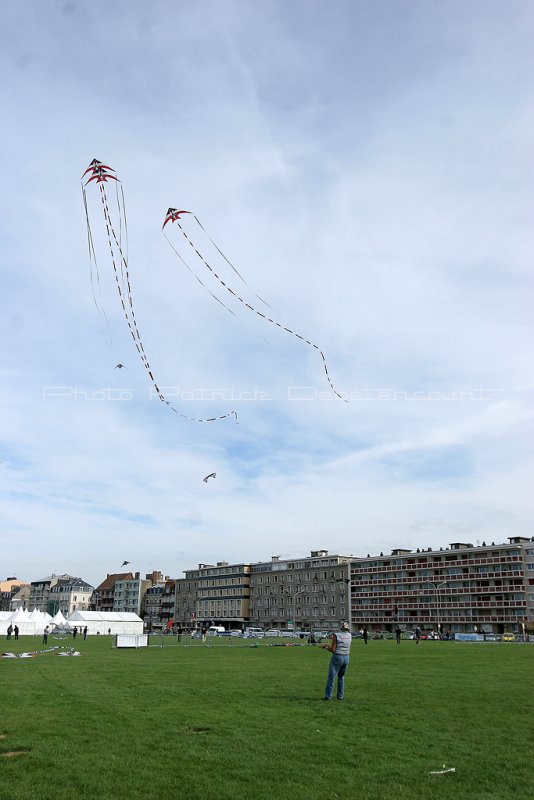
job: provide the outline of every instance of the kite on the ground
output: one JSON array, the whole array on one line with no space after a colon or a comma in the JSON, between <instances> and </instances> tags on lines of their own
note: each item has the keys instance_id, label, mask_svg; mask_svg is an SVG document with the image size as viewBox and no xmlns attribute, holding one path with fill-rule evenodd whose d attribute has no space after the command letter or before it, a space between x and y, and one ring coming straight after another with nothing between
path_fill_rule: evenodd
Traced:
<instances>
[{"instance_id":1,"label":"kite on the ground","mask_svg":"<svg viewBox=\"0 0 534 800\"><path fill-rule=\"evenodd\" d=\"M207 483L209 478L216 478L216 472L212 473L203 478L203 482L205 482Z\"/></svg>"},{"instance_id":2,"label":"kite on the ground","mask_svg":"<svg viewBox=\"0 0 534 800\"><path fill-rule=\"evenodd\" d=\"M219 248L203 227L196 215L192 212L169 207L163 221L162 231L170 246L189 271L193 272L198 281L203 285L199 278L170 240L165 232L165 228L168 223L176 223L185 240L190 246L195 255L211 274L233 298L267 322L295 337L316 350L321 357L326 377L331 389L337 397L346 401L333 385L324 353L318 345L259 310L249 303L220 276L198 248L192 238L185 229L182 218L183 215L190 215L197 225L205 234L213 246L247 288L251 289L243 277ZM261 302L270 307L259 295L255 295ZM227 309L231 310L223 303ZM219 298L215 297L220 303Z\"/></svg>"},{"instance_id":3,"label":"kite on the ground","mask_svg":"<svg viewBox=\"0 0 534 800\"><path fill-rule=\"evenodd\" d=\"M155 379L144 348L137 323L133 302L128 262L127 247L123 246L122 239L123 227L126 235L127 229L124 196L121 183L113 169L94 158L82 176L82 192L86 217L88 243L91 268L91 281L93 288L93 297L98 310L98 304L95 297L92 274L92 267L94 263L99 284L98 269L87 200L86 187L94 181L98 186L103 216L116 285L123 313L136 348L153 387L160 401L166 404L174 413L187 420L197 422L212 422L234 416L237 423L237 413L233 411L215 417L203 419L188 416L177 410L164 395ZM113 180L116 190L116 212L111 213L106 192L107 180Z\"/></svg>"}]
</instances>

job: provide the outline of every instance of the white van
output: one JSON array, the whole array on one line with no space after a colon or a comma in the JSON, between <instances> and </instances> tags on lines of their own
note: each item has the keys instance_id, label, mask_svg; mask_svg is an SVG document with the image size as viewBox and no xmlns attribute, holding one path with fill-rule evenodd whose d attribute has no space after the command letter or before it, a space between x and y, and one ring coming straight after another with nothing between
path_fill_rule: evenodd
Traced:
<instances>
[{"instance_id":1,"label":"white van","mask_svg":"<svg viewBox=\"0 0 534 800\"><path fill-rule=\"evenodd\" d=\"M225 633L225 628L222 626L215 626L215 625L209 627L207 633L208 636L216 636L221 633Z\"/></svg>"},{"instance_id":2,"label":"white van","mask_svg":"<svg viewBox=\"0 0 534 800\"><path fill-rule=\"evenodd\" d=\"M263 629L255 627L248 627L245 629L244 638L263 638L264 634Z\"/></svg>"}]
</instances>

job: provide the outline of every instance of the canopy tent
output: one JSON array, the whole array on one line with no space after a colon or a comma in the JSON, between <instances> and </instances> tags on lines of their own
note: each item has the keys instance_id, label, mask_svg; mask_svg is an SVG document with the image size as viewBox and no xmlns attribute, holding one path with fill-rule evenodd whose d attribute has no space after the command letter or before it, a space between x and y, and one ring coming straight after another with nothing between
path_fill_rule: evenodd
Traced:
<instances>
[{"instance_id":1,"label":"canopy tent","mask_svg":"<svg viewBox=\"0 0 534 800\"><path fill-rule=\"evenodd\" d=\"M11 624L14 629L15 625L19 628L19 635L40 635L43 633L45 626L50 624L52 619L50 615L45 612L39 611L35 608L31 613L24 609L20 608L13 612L0 612L0 635L7 635L7 629Z\"/></svg>"},{"instance_id":2,"label":"canopy tent","mask_svg":"<svg viewBox=\"0 0 534 800\"><path fill-rule=\"evenodd\" d=\"M7 629L11 623L11 619L13 615L13 612L0 611L0 635L7 635Z\"/></svg>"},{"instance_id":3,"label":"canopy tent","mask_svg":"<svg viewBox=\"0 0 534 800\"><path fill-rule=\"evenodd\" d=\"M75 611L68 618L68 622L72 630L75 626L80 631L87 627L88 635L105 634L143 634L143 621L137 614L130 612L108 612L86 611Z\"/></svg>"},{"instance_id":4,"label":"canopy tent","mask_svg":"<svg viewBox=\"0 0 534 800\"><path fill-rule=\"evenodd\" d=\"M50 623L50 627L52 628L52 631L70 631L71 627L69 623L60 610L59 609L52 619Z\"/></svg>"}]
</instances>

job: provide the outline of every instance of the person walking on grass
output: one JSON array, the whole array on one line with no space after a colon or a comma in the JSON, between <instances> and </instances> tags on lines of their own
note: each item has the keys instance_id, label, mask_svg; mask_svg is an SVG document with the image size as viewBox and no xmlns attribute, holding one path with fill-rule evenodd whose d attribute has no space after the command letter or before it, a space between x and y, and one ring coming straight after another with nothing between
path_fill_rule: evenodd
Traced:
<instances>
[{"instance_id":1,"label":"person walking on grass","mask_svg":"<svg viewBox=\"0 0 534 800\"><path fill-rule=\"evenodd\" d=\"M13 630L13 625L12 627L11 623L7 629L7 640L10 640Z\"/></svg>"},{"instance_id":2,"label":"person walking on grass","mask_svg":"<svg viewBox=\"0 0 534 800\"><path fill-rule=\"evenodd\" d=\"M344 678L349 662L349 657L352 638L350 631L350 627L348 623L342 622L340 626L340 630L333 635L331 641L322 647L332 653L330 661L325 692L324 700L328 701L332 700L334 685L337 677L337 700L344 700Z\"/></svg>"},{"instance_id":3,"label":"person walking on grass","mask_svg":"<svg viewBox=\"0 0 534 800\"><path fill-rule=\"evenodd\" d=\"M13 631L14 629L15 640L18 640L19 638L19 629L17 625L15 625Z\"/></svg>"},{"instance_id":4,"label":"person walking on grass","mask_svg":"<svg viewBox=\"0 0 534 800\"><path fill-rule=\"evenodd\" d=\"M43 636L43 644L47 644L48 642L49 627L47 625L44 629Z\"/></svg>"},{"instance_id":5,"label":"person walking on grass","mask_svg":"<svg viewBox=\"0 0 534 800\"><path fill-rule=\"evenodd\" d=\"M401 640L401 630L399 626L398 625L395 632L396 638L397 645L398 644L400 644Z\"/></svg>"}]
</instances>

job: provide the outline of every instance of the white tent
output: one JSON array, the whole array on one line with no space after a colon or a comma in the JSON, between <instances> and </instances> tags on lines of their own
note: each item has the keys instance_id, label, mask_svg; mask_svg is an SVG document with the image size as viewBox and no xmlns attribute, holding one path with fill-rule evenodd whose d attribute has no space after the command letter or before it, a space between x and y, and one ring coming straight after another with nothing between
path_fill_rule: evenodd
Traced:
<instances>
[{"instance_id":1,"label":"white tent","mask_svg":"<svg viewBox=\"0 0 534 800\"><path fill-rule=\"evenodd\" d=\"M50 626L54 632L54 630L70 630L71 626L60 610L58 610L54 617L50 620Z\"/></svg>"},{"instance_id":2,"label":"white tent","mask_svg":"<svg viewBox=\"0 0 534 800\"><path fill-rule=\"evenodd\" d=\"M1 612L0 621L0 634L7 634L7 629L11 623L14 628L15 624L19 629L19 635L42 635L45 626L51 622L51 617L45 612L39 611L35 608L31 613L24 609L20 608L13 612Z\"/></svg>"},{"instance_id":3,"label":"white tent","mask_svg":"<svg viewBox=\"0 0 534 800\"><path fill-rule=\"evenodd\" d=\"M0 611L0 635L7 635L7 629L11 623L11 620L13 616L13 612L7 611Z\"/></svg>"},{"instance_id":4,"label":"white tent","mask_svg":"<svg viewBox=\"0 0 534 800\"><path fill-rule=\"evenodd\" d=\"M71 628L77 627L79 633L87 626L89 636L99 634L104 635L111 632L111 635L120 634L143 634L143 620L137 615L131 612L108 612L86 611L75 611L68 618L68 622Z\"/></svg>"}]
</instances>

